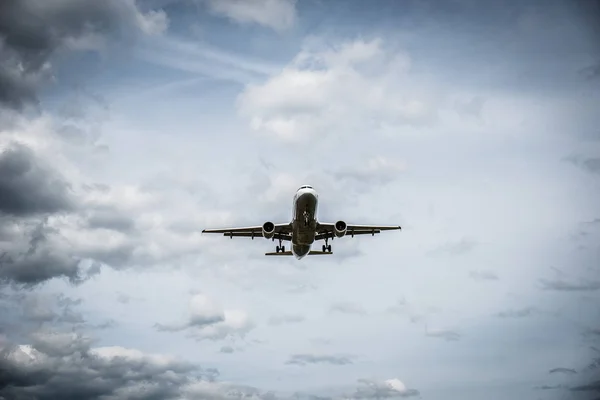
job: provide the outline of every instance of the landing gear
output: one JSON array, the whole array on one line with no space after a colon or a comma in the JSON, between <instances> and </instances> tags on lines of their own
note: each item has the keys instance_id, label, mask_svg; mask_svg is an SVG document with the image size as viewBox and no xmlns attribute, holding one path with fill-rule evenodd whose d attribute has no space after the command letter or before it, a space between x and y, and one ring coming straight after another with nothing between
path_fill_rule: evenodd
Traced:
<instances>
[{"instance_id":1,"label":"landing gear","mask_svg":"<svg viewBox=\"0 0 600 400\"><path fill-rule=\"evenodd\" d=\"M276 251L278 254L281 250L281 252L285 252L285 247L286 246L282 245L282 241L283 240L279 239L279 244L280 245L276 246Z\"/></svg>"},{"instance_id":2,"label":"landing gear","mask_svg":"<svg viewBox=\"0 0 600 400\"><path fill-rule=\"evenodd\" d=\"M328 240L326 237L325 241L325 245L322 246L322 250L323 252L327 252L331 253L332 252L331 245L328 245Z\"/></svg>"}]
</instances>

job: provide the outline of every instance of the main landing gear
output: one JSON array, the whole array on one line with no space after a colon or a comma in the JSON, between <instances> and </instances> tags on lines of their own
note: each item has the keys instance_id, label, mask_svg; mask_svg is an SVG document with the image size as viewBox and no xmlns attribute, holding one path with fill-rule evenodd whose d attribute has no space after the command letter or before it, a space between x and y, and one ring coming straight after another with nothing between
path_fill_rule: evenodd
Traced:
<instances>
[{"instance_id":1,"label":"main landing gear","mask_svg":"<svg viewBox=\"0 0 600 400\"><path fill-rule=\"evenodd\" d=\"M281 250L281 252L285 252L285 247L286 246L282 245L282 241L283 240L279 239L279 244L280 245L276 246L276 251L278 254Z\"/></svg>"},{"instance_id":2,"label":"main landing gear","mask_svg":"<svg viewBox=\"0 0 600 400\"><path fill-rule=\"evenodd\" d=\"M331 253L332 252L331 245L328 245L328 238L326 238L325 241L325 245L322 246L322 250L323 252L327 252Z\"/></svg>"}]
</instances>

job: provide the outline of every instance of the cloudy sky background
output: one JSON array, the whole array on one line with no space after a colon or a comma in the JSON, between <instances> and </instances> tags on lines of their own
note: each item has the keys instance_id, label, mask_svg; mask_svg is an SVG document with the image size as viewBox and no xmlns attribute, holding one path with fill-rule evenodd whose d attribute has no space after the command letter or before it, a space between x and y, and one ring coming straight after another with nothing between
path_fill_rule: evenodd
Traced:
<instances>
[{"instance_id":1,"label":"cloudy sky background","mask_svg":"<svg viewBox=\"0 0 600 400\"><path fill-rule=\"evenodd\" d=\"M345 398L420 397L424 399L594 399L600 388L600 246L600 112L600 8L597 1L481 2L465 0L377 1L367 7L363 1L110 0L96 3L80 0L2 2L0 14L0 399L95 398L122 399L288 398L293 395ZM332 241L333 257L296 259L263 257L275 242L199 235L202 228L288 222L295 189L308 182L320 193L320 220L403 225L403 231Z\"/></svg>"}]
</instances>

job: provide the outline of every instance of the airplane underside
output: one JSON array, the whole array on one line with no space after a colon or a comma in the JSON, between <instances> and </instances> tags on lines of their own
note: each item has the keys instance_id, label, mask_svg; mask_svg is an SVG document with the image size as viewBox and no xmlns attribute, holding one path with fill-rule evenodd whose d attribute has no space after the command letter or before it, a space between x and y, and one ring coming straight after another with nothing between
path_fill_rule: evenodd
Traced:
<instances>
[{"instance_id":1,"label":"airplane underside","mask_svg":"<svg viewBox=\"0 0 600 400\"><path fill-rule=\"evenodd\" d=\"M276 224L270 221L265 222L261 225L232 228L204 229L202 233L220 233L231 238L236 237L248 237L253 239L257 237L280 241L274 252L266 252L266 256L295 256L298 260L308 255L316 255L333 254L328 241L337 238L368 234L373 236L385 230L402 229L396 225L360 225L348 224L342 220L332 223L321 223L317 221L318 196L315 190L309 185L303 185L296 193L293 200L292 217L292 222ZM322 247L322 251L311 250L313 243L323 239L325 243ZM291 249L287 251L283 241L289 241Z\"/></svg>"}]
</instances>

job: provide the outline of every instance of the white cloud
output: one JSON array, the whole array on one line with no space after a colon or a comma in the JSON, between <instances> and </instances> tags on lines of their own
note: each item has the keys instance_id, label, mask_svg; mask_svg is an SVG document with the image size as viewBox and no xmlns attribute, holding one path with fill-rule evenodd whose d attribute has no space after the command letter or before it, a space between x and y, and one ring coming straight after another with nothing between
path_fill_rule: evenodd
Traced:
<instances>
[{"instance_id":1,"label":"white cloud","mask_svg":"<svg viewBox=\"0 0 600 400\"><path fill-rule=\"evenodd\" d=\"M288 141L299 141L322 135L334 134L340 137L368 129L375 129L386 124L401 126L405 124L417 126L433 122L436 117L437 100L432 89L411 74L411 60L406 53L387 50L380 39L367 40L359 39L333 48L326 48L320 43L310 43L280 72L261 84L249 84L238 99L239 114L248 120L253 130L266 133Z\"/></svg>"},{"instance_id":2,"label":"white cloud","mask_svg":"<svg viewBox=\"0 0 600 400\"><path fill-rule=\"evenodd\" d=\"M243 336L254 328L254 324L245 311L236 309L225 309L219 304L204 294L200 293L195 295L190 299L189 310L189 316L187 321L183 323L167 324L169 325L157 324L156 326L159 331L170 331L174 332L183 330L187 331L188 336L201 340L219 340L235 336Z\"/></svg>"},{"instance_id":3,"label":"white cloud","mask_svg":"<svg viewBox=\"0 0 600 400\"><path fill-rule=\"evenodd\" d=\"M420 392L415 389L410 389L400 380L396 378L393 378L382 381L367 379L362 379L358 381L364 385L358 387L355 393L354 393L349 397L356 399L370 399L393 398L419 396Z\"/></svg>"},{"instance_id":4,"label":"white cloud","mask_svg":"<svg viewBox=\"0 0 600 400\"><path fill-rule=\"evenodd\" d=\"M204 0L207 4L209 10L215 14L225 16L239 23L255 23L280 31L291 28L296 23L296 0Z\"/></svg>"}]
</instances>

